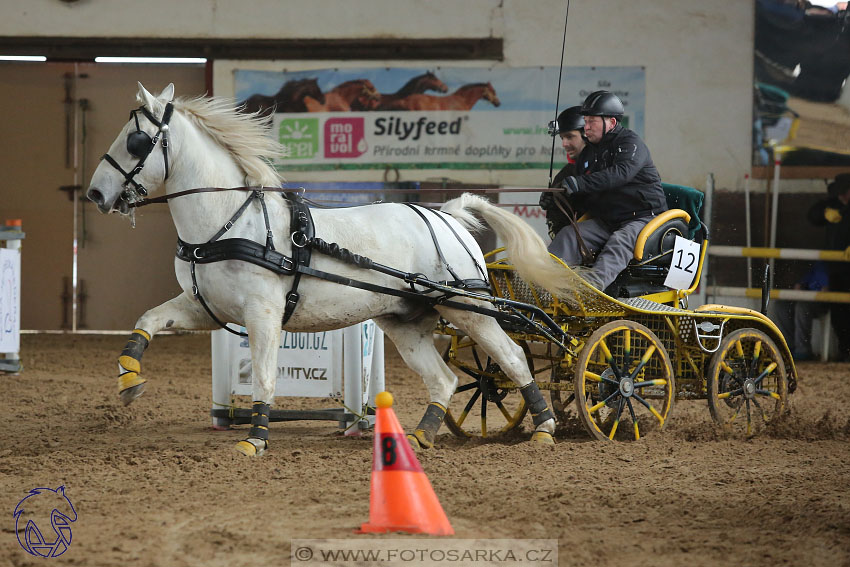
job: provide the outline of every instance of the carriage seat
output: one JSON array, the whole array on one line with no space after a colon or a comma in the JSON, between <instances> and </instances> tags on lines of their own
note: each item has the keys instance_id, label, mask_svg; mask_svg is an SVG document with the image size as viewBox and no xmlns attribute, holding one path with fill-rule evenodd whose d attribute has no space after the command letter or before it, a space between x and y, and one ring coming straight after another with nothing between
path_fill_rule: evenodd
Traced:
<instances>
[{"instance_id":1,"label":"carriage seat","mask_svg":"<svg viewBox=\"0 0 850 567\"><path fill-rule=\"evenodd\" d=\"M667 276L677 236L694 240L698 232L703 231L702 239L706 237L705 230L698 216L704 197L703 193L693 188L678 185L662 184L669 209L653 218L639 233L635 246L633 258L628 266L605 291L608 296L627 298L668 291L663 284Z\"/></svg>"},{"instance_id":2,"label":"carriage seat","mask_svg":"<svg viewBox=\"0 0 850 567\"><path fill-rule=\"evenodd\" d=\"M656 216L648 223L644 227L638 235L634 251L634 260L640 263L650 262L674 249L676 235L687 239L689 232L688 226L692 217L685 211L680 209L670 209Z\"/></svg>"}]
</instances>

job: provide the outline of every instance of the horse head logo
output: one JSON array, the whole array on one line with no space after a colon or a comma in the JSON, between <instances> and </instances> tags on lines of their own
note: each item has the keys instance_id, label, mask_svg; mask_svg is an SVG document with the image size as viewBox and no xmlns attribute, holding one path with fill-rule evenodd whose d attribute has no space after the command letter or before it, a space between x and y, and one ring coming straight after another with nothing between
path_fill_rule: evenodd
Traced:
<instances>
[{"instance_id":1,"label":"horse head logo","mask_svg":"<svg viewBox=\"0 0 850 567\"><path fill-rule=\"evenodd\" d=\"M20 501L13 512L15 518L17 539L22 548L32 555L43 557L57 557L67 551L72 539L71 524L77 520L77 514L72 504L65 494L65 487L61 486L56 489L44 488L33 488L27 496ZM47 528L48 521L54 532L53 536L41 531Z\"/></svg>"}]
</instances>

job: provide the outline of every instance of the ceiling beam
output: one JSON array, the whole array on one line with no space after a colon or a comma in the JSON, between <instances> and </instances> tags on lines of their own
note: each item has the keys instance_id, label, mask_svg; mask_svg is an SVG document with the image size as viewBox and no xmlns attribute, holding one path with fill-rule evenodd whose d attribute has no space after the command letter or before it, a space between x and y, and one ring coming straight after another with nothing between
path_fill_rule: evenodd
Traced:
<instances>
[{"instance_id":1,"label":"ceiling beam","mask_svg":"<svg viewBox=\"0 0 850 567\"><path fill-rule=\"evenodd\" d=\"M172 38L8 37L0 37L0 55L43 55L53 61L91 61L97 56L148 57L203 57L208 59L287 60L489 60L500 61L504 59L502 38L414 39L380 38L340 39Z\"/></svg>"}]
</instances>

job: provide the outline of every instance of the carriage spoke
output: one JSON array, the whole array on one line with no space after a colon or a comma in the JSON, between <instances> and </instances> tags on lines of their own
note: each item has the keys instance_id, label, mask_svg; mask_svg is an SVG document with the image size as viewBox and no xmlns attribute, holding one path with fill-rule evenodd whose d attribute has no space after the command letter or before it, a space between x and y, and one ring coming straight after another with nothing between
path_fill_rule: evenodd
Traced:
<instances>
[{"instance_id":1,"label":"carriage spoke","mask_svg":"<svg viewBox=\"0 0 850 567\"><path fill-rule=\"evenodd\" d=\"M634 430L635 440L640 440L640 435L637 417L636 417L632 403L630 398L626 398L626 400L631 417L633 424Z\"/></svg>"},{"instance_id":2,"label":"carriage spoke","mask_svg":"<svg viewBox=\"0 0 850 567\"><path fill-rule=\"evenodd\" d=\"M621 414L624 406L624 398L621 397L618 402L618 406L616 416L611 430L608 436L609 440L613 440L619 423Z\"/></svg>"},{"instance_id":3,"label":"carriage spoke","mask_svg":"<svg viewBox=\"0 0 850 567\"><path fill-rule=\"evenodd\" d=\"M603 378L598 374L592 372L588 370L587 369L584 373L584 377L589 380L596 382L602 382Z\"/></svg>"},{"instance_id":4,"label":"carriage spoke","mask_svg":"<svg viewBox=\"0 0 850 567\"><path fill-rule=\"evenodd\" d=\"M769 419L764 409L754 397L752 401L759 410L763 421L765 422L763 423L769 423Z\"/></svg>"},{"instance_id":5,"label":"carriage spoke","mask_svg":"<svg viewBox=\"0 0 850 567\"><path fill-rule=\"evenodd\" d=\"M761 353L762 341L758 340L754 347L750 369L750 375L755 373Z\"/></svg>"},{"instance_id":6,"label":"carriage spoke","mask_svg":"<svg viewBox=\"0 0 850 567\"><path fill-rule=\"evenodd\" d=\"M743 405L743 400L744 399L740 400L736 408L735 407L735 412L732 416L727 422L727 424L731 425L734 420L736 419L740 412L741 408Z\"/></svg>"},{"instance_id":7,"label":"carriage spoke","mask_svg":"<svg viewBox=\"0 0 850 567\"><path fill-rule=\"evenodd\" d=\"M478 399L481 395L481 391L479 388L472 396L469 401L464 408L462 412L455 421L459 427L463 424L470 411Z\"/></svg>"},{"instance_id":8,"label":"carriage spoke","mask_svg":"<svg viewBox=\"0 0 850 567\"><path fill-rule=\"evenodd\" d=\"M496 405L503 415L505 417L506 421L510 422L513 418L513 417L501 401L497 402L496 401Z\"/></svg>"},{"instance_id":9,"label":"carriage spoke","mask_svg":"<svg viewBox=\"0 0 850 567\"><path fill-rule=\"evenodd\" d=\"M720 394L716 395L718 399L726 399L735 396L743 394L743 388L738 389L727 392L724 392Z\"/></svg>"},{"instance_id":10,"label":"carriage spoke","mask_svg":"<svg viewBox=\"0 0 850 567\"><path fill-rule=\"evenodd\" d=\"M747 426L747 436L752 435L752 426L751 411L751 407L750 400L746 399Z\"/></svg>"},{"instance_id":11,"label":"carriage spoke","mask_svg":"<svg viewBox=\"0 0 850 567\"><path fill-rule=\"evenodd\" d=\"M641 388L647 386L664 386L668 384L668 381L665 379L651 379L653 380L640 381L636 381L633 383L635 388Z\"/></svg>"},{"instance_id":12,"label":"carriage spoke","mask_svg":"<svg viewBox=\"0 0 850 567\"><path fill-rule=\"evenodd\" d=\"M631 361L631 354L632 350L631 345L631 331L628 327L624 331L624 357L623 368L627 369L630 365Z\"/></svg>"},{"instance_id":13,"label":"carriage spoke","mask_svg":"<svg viewBox=\"0 0 850 567\"><path fill-rule=\"evenodd\" d=\"M743 346L740 340L736 340L734 344L736 353L737 354L739 358L743 358L744 355Z\"/></svg>"},{"instance_id":14,"label":"carriage spoke","mask_svg":"<svg viewBox=\"0 0 850 567\"><path fill-rule=\"evenodd\" d=\"M641 358L638 364L634 370L629 373L631 378L634 379L646 365L656 350L656 345L650 345L647 350ZM627 368L629 366L625 365L623 366Z\"/></svg>"},{"instance_id":15,"label":"carriage spoke","mask_svg":"<svg viewBox=\"0 0 850 567\"><path fill-rule=\"evenodd\" d=\"M458 392L462 392L470 390L479 386L479 384L476 380L476 382L471 382L458 387L456 390L456 394Z\"/></svg>"},{"instance_id":16,"label":"carriage spoke","mask_svg":"<svg viewBox=\"0 0 850 567\"><path fill-rule=\"evenodd\" d=\"M596 412L603 407L616 396L620 394L619 390L617 390L614 392L605 399L596 404L587 410L591 414Z\"/></svg>"},{"instance_id":17,"label":"carriage spoke","mask_svg":"<svg viewBox=\"0 0 850 567\"><path fill-rule=\"evenodd\" d=\"M777 362L772 362L754 381L755 385L759 385L763 379L771 373L778 366Z\"/></svg>"},{"instance_id":18,"label":"carriage spoke","mask_svg":"<svg viewBox=\"0 0 850 567\"><path fill-rule=\"evenodd\" d=\"M487 428L486 424L487 420L487 408L488 402L486 397L482 399L481 410L480 422L481 426L481 437L486 439L487 435Z\"/></svg>"},{"instance_id":19,"label":"carriage spoke","mask_svg":"<svg viewBox=\"0 0 850 567\"><path fill-rule=\"evenodd\" d=\"M756 393L763 396L772 398L777 400L781 400L781 396L776 392L764 389L758 389L757 388Z\"/></svg>"},{"instance_id":20,"label":"carriage spoke","mask_svg":"<svg viewBox=\"0 0 850 567\"><path fill-rule=\"evenodd\" d=\"M599 342L600 349L603 355L605 360L609 366L613 371L618 380L622 378L621 371L617 364L603 337Z\"/></svg>"},{"instance_id":21,"label":"carriage spoke","mask_svg":"<svg viewBox=\"0 0 850 567\"><path fill-rule=\"evenodd\" d=\"M660 426L664 426L664 419L656 409L639 395L635 394L631 397L633 397L644 406L658 419Z\"/></svg>"}]
</instances>

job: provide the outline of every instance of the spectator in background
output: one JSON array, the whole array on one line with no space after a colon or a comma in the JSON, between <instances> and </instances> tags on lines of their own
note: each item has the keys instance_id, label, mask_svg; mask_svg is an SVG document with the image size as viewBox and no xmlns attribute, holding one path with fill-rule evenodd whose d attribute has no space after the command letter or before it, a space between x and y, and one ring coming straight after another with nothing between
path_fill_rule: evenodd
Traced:
<instances>
[{"instance_id":1,"label":"spectator in background","mask_svg":"<svg viewBox=\"0 0 850 567\"><path fill-rule=\"evenodd\" d=\"M815 203L808 212L809 221L816 225L825 227L826 236L825 248L829 250L846 250L850 245L850 173L845 173L837 176L827 187L828 198ZM829 305L832 325L838 341L839 353L839 360L850 362L850 303L834 303ZM828 278L830 291L850 292L850 262L828 262Z\"/></svg>"},{"instance_id":2,"label":"spectator in background","mask_svg":"<svg viewBox=\"0 0 850 567\"><path fill-rule=\"evenodd\" d=\"M814 356L811 345L812 327L813 319L822 315L827 311L828 305L823 303L808 301L791 301L784 300L776 302L776 322L785 337L794 358L798 361L812 360ZM818 261L801 281L794 285L794 289L813 291L828 291L828 267L826 262Z\"/></svg>"}]
</instances>

